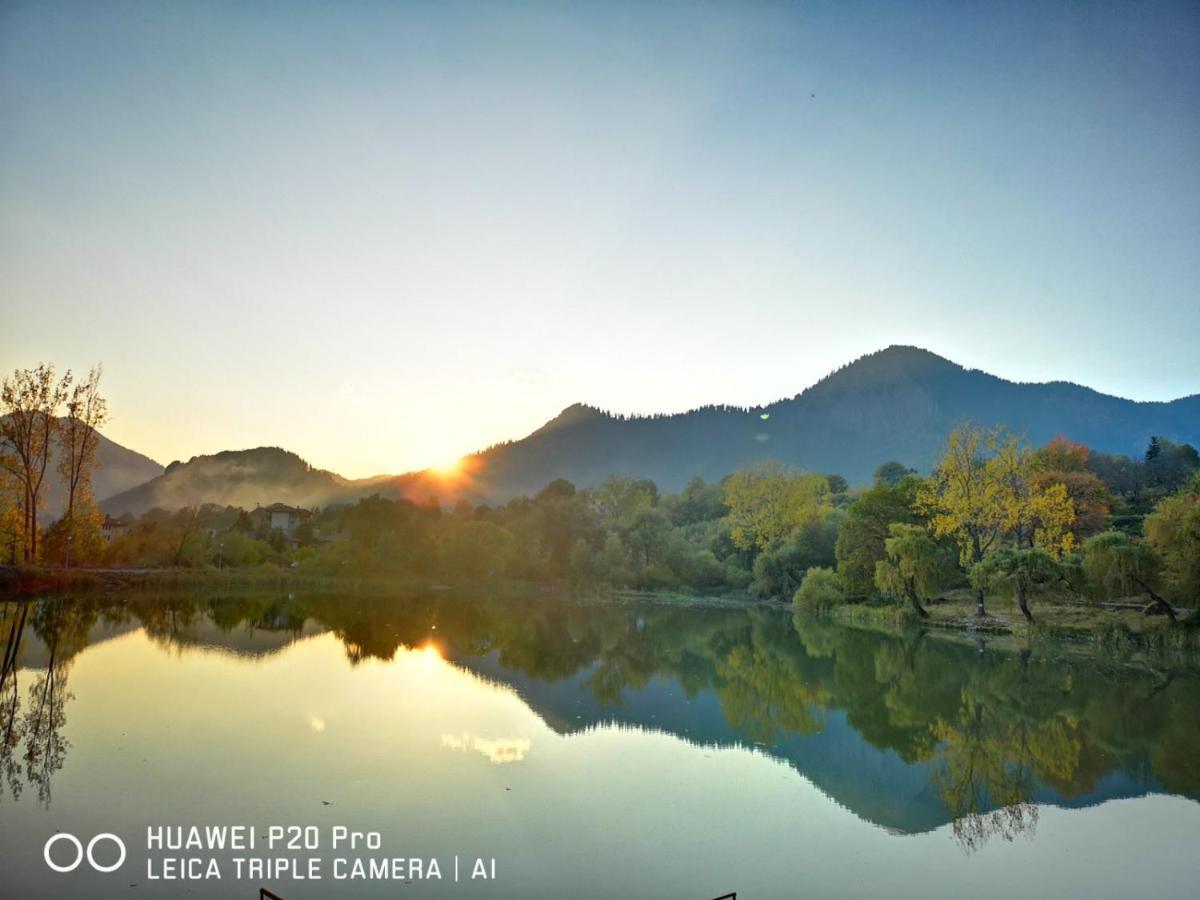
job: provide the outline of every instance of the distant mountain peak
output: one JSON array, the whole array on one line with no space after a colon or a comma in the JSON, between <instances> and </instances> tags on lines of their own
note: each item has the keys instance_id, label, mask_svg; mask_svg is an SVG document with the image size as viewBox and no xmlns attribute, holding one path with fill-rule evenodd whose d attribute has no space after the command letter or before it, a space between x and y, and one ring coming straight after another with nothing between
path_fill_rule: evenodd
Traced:
<instances>
[{"instance_id":1,"label":"distant mountain peak","mask_svg":"<svg viewBox=\"0 0 1200 900\"><path fill-rule=\"evenodd\" d=\"M160 475L134 488L109 497L102 504L102 508L111 513L131 512L140 513L153 507L176 508L210 502L247 508L279 501L301 506L317 506L341 499L356 485L335 473L315 468L294 452L271 446L225 451L195 456L184 462L175 461Z\"/></svg>"},{"instance_id":2,"label":"distant mountain peak","mask_svg":"<svg viewBox=\"0 0 1200 900\"><path fill-rule=\"evenodd\" d=\"M586 404L576 402L565 408L556 416L532 434L541 434L567 427L574 426L590 421L609 418L604 412L597 408Z\"/></svg>"},{"instance_id":3,"label":"distant mountain peak","mask_svg":"<svg viewBox=\"0 0 1200 900\"><path fill-rule=\"evenodd\" d=\"M891 345L883 349L863 356L845 366L840 372L859 370L866 370L882 374L894 374L904 372L920 372L946 370L965 371L964 367L931 351L919 347L906 345Z\"/></svg>"},{"instance_id":4,"label":"distant mountain peak","mask_svg":"<svg viewBox=\"0 0 1200 900\"><path fill-rule=\"evenodd\" d=\"M494 447L480 456L487 473L487 500L534 493L554 478L565 478L581 486L598 484L613 473L653 478L664 489L679 489L693 474L715 482L734 470L770 457L809 471L840 473L854 483L868 483L876 466L890 458L927 471L950 431L964 420L1005 424L1036 445L1062 433L1103 453L1140 454L1153 433L1192 443L1200 441L1200 405L1188 399L1156 404L1139 404L1078 386L1016 383L953 361L921 347L894 344L854 360L793 397L755 408L703 407L684 413L661 416L613 416L583 404L574 404L526 438Z\"/></svg>"}]
</instances>

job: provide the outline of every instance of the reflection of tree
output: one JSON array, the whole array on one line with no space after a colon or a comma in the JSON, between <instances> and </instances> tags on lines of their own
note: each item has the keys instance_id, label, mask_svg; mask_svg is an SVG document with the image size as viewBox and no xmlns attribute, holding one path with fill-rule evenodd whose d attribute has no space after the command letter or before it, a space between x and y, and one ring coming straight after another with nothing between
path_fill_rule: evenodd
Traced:
<instances>
[{"instance_id":1,"label":"reflection of tree","mask_svg":"<svg viewBox=\"0 0 1200 900\"><path fill-rule=\"evenodd\" d=\"M3 735L0 747L0 767L14 799L20 796L24 781L35 785L41 804L50 806L52 775L63 767L69 744L63 735L66 704L72 697L66 686L69 660L63 638L66 625L88 621L86 612L81 616L79 607L68 611L63 600L37 602L30 620L30 604L21 604L19 613L5 608L5 619L9 622L3 668L0 678L0 726ZM27 708L22 716L18 680L17 659L27 623L31 625L48 647L48 665L29 688Z\"/></svg>"},{"instance_id":2,"label":"reflection of tree","mask_svg":"<svg viewBox=\"0 0 1200 900\"><path fill-rule=\"evenodd\" d=\"M812 734L821 730L824 719L822 712L830 700L821 685L803 679L781 659L758 648L737 645L718 665L717 671L720 681L717 691L723 711L730 726L736 730L748 734L752 740L763 743L774 743L781 733Z\"/></svg>"},{"instance_id":3,"label":"reflection of tree","mask_svg":"<svg viewBox=\"0 0 1200 900\"><path fill-rule=\"evenodd\" d=\"M931 727L941 746L940 754L942 766L934 776L938 791L953 819L953 833L966 851L975 851L995 834L1010 842L1017 834L1035 828L1038 814L1037 807L1030 802L1035 786L1024 729L1012 727L987 711L982 703L965 698L956 721L937 720Z\"/></svg>"},{"instance_id":4,"label":"reflection of tree","mask_svg":"<svg viewBox=\"0 0 1200 900\"><path fill-rule=\"evenodd\" d=\"M19 727L20 695L18 680L17 657L28 616L29 604L4 604L3 621L7 624L3 665L0 671L0 775L14 798L19 798L23 785L22 771L18 751L21 740L21 731Z\"/></svg>"},{"instance_id":5,"label":"reflection of tree","mask_svg":"<svg viewBox=\"0 0 1200 900\"><path fill-rule=\"evenodd\" d=\"M40 802L48 808L51 797L51 776L62 768L70 744L61 733L66 721L65 710L67 702L74 697L66 688L68 666L60 661L56 663L52 651L50 668L37 678L29 691L29 705L23 724L25 744L25 771L28 781L36 786Z\"/></svg>"}]
</instances>

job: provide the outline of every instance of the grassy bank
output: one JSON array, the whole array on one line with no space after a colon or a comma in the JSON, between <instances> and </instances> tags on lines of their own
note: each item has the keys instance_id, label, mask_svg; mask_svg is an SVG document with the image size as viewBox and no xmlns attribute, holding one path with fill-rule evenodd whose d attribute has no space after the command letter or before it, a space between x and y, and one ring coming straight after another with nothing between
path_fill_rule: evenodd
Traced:
<instances>
[{"instance_id":1,"label":"grassy bank","mask_svg":"<svg viewBox=\"0 0 1200 900\"><path fill-rule=\"evenodd\" d=\"M1033 608L1034 622L1027 622L1015 606L998 600L988 603L986 618L977 617L974 594L965 590L926 604L929 617L921 620L909 607L891 603L858 603L834 607L823 614L842 624L891 631L919 628L935 633L956 634L993 640L1006 638L1016 645L1026 646L1044 640L1084 642L1111 649L1200 650L1200 629L1191 611L1180 610L1180 622L1173 627L1164 616L1147 616L1136 608L1115 608L1083 603L1043 603Z\"/></svg>"}]
</instances>

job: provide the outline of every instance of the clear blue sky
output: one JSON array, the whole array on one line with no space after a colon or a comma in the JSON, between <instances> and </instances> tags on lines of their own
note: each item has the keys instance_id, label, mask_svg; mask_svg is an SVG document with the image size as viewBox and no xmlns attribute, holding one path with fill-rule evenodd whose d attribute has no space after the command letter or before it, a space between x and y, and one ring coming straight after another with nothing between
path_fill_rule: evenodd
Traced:
<instances>
[{"instance_id":1,"label":"clear blue sky","mask_svg":"<svg viewBox=\"0 0 1200 900\"><path fill-rule=\"evenodd\" d=\"M115 439L164 460L228 448L277 443L349 476L422 467L530 430L574 400L628 412L675 411L708 402L759 403L795 393L847 360L892 343L912 343L1016 380L1068 379L1136 399L1167 399L1200 391L1200 9L1194 3L690 3L8 2L0 4L0 362L5 370L47 359L78 368L103 360Z\"/></svg>"}]
</instances>

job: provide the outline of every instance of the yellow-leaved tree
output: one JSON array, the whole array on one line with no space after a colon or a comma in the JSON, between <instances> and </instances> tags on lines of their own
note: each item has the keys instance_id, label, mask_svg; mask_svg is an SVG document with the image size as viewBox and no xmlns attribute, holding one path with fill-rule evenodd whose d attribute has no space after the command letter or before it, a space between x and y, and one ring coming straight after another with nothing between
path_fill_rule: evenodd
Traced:
<instances>
[{"instance_id":1,"label":"yellow-leaved tree","mask_svg":"<svg viewBox=\"0 0 1200 900\"><path fill-rule=\"evenodd\" d=\"M1066 485L1060 482L1039 480L1034 451L1014 435L996 432L995 436L995 453L987 460L986 467L995 486L994 495L1000 507L1000 522L1003 533L1012 540L1015 550L1042 548L1057 560L1075 548L1075 508Z\"/></svg>"},{"instance_id":2,"label":"yellow-leaved tree","mask_svg":"<svg viewBox=\"0 0 1200 900\"><path fill-rule=\"evenodd\" d=\"M748 469L736 471L724 483L724 500L729 509L728 519L732 542L741 550L764 549L788 537L792 532L818 516L828 505L829 485L825 476L809 473L797 473L777 461L767 460Z\"/></svg>"},{"instance_id":3,"label":"yellow-leaved tree","mask_svg":"<svg viewBox=\"0 0 1200 900\"><path fill-rule=\"evenodd\" d=\"M987 428L968 422L951 431L944 451L930 478L923 484L917 495L918 508L929 517L929 527L937 537L951 537L959 547L961 565L968 570L1008 539L1016 549L1042 548L1056 558L1074 549L1074 506L1064 484L1039 482L1036 478L1031 450L1002 426ZM983 589L979 588L976 595L978 616L986 615Z\"/></svg>"}]
</instances>

